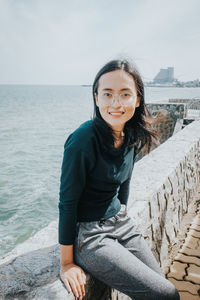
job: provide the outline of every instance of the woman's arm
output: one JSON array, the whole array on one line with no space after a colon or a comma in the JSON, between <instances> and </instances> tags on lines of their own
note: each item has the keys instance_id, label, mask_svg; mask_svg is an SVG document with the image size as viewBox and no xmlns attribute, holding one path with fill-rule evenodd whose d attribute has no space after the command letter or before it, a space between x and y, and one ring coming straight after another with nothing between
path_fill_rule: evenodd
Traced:
<instances>
[{"instance_id":1,"label":"woman's arm","mask_svg":"<svg viewBox=\"0 0 200 300\"><path fill-rule=\"evenodd\" d=\"M61 245L60 243L60 265L63 266L68 265L66 264L72 263L74 262L73 257L73 245Z\"/></svg>"},{"instance_id":2,"label":"woman's arm","mask_svg":"<svg viewBox=\"0 0 200 300\"><path fill-rule=\"evenodd\" d=\"M60 243L60 275L61 279L65 285L68 292L72 292L70 291L73 290L74 295L80 299L81 300L84 295L85 297L85 290L84 285L86 282L86 276L83 270L78 266L74 264L73 257L73 245L61 245Z\"/></svg>"},{"instance_id":3,"label":"woman's arm","mask_svg":"<svg viewBox=\"0 0 200 300\"><path fill-rule=\"evenodd\" d=\"M64 153L61 171L59 200L59 224L58 228L60 249L60 276L68 291L73 291L75 297L79 297L81 300L85 293L84 286L86 279L84 271L73 262L73 245L75 240L76 234L77 212L77 206L82 193L85 187L86 181L86 177L89 167L89 163L90 161L87 154L81 149L80 144L74 141L72 134L67 140L64 146Z\"/></svg>"},{"instance_id":4,"label":"woman's arm","mask_svg":"<svg viewBox=\"0 0 200 300\"><path fill-rule=\"evenodd\" d=\"M61 171L60 183L59 202L59 227L58 225L59 240L58 242L63 245L73 245L75 240L76 234L77 213L77 209L78 203L83 192L86 184L86 179L90 166L90 162L89 155L81 149L79 144L75 145L70 144L71 139L68 139L64 147L64 153Z\"/></svg>"},{"instance_id":5,"label":"woman's arm","mask_svg":"<svg viewBox=\"0 0 200 300\"><path fill-rule=\"evenodd\" d=\"M118 194L118 197L122 205L123 204L127 205L127 203L129 195L130 189L130 184L132 172L131 172L131 173L130 177L121 184L120 187ZM134 148L134 155L133 160L132 171L133 171L134 166L135 162L136 159L138 155L135 150Z\"/></svg>"},{"instance_id":6,"label":"woman's arm","mask_svg":"<svg viewBox=\"0 0 200 300\"><path fill-rule=\"evenodd\" d=\"M127 205L128 197L129 197L130 183L131 178L128 178L127 180L120 185L120 189L118 193L118 199L120 200L121 204L123 204Z\"/></svg>"}]
</instances>

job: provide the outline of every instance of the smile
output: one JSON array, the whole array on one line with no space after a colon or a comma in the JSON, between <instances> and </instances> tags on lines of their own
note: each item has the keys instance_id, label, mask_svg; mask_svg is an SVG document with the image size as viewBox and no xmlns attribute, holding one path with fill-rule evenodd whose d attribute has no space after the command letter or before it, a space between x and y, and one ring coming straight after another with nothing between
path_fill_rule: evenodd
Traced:
<instances>
[{"instance_id":1,"label":"smile","mask_svg":"<svg viewBox=\"0 0 200 300\"><path fill-rule=\"evenodd\" d=\"M116 116L114 115L118 116L124 114L124 112L109 112L109 114L113 115Z\"/></svg>"}]
</instances>

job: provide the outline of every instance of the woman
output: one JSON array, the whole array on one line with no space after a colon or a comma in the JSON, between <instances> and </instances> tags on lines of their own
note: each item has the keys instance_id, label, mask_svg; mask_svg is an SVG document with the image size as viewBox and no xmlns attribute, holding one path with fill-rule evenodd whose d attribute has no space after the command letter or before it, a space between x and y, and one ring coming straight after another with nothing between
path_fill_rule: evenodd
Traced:
<instances>
[{"instance_id":1,"label":"woman","mask_svg":"<svg viewBox=\"0 0 200 300\"><path fill-rule=\"evenodd\" d=\"M60 275L68 291L73 291L74 295L80 299L85 295L84 286L86 282L85 270L101 281L136 300L153 299L179 299L178 293L174 286L164 277L158 264L145 241L141 233L136 230L132 220L126 209L129 192L129 186L135 160L137 155L142 148L146 147L149 153L153 141L156 137L156 133L152 131L148 122L148 113L144 101L144 87L140 75L134 66L126 60L114 60L107 63L97 74L93 84L94 114L93 119L85 122L70 135L65 142L60 187L59 219Z\"/></svg>"}]
</instances>

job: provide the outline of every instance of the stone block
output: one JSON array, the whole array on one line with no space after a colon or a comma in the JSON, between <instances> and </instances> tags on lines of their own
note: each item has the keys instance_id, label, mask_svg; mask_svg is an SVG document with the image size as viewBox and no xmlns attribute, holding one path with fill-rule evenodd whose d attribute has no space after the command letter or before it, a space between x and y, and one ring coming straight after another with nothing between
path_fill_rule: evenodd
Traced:
<instances>
[{"instance_id":1,"label":"stone block","mask_svg":"<svg viewBox=\"0 0 200 300\"><path fill-rule=\"evenodd\" d=\"M38 287L29 293L28 298L28 299L35 300L46 300L44 299L53 300L57 299L62 300L74 300L75 298L72 292L70 293L68 293L66 289L63 286L62 282L58 279L52 283L49 283L41 287Z\"/></svg>"},{"instance_id":2,"label":"stone block","mask_svg":"<svg viewBox=\"0 0 200 300\"><path fill-rule=\"evenodd\" d=\"M172 265L170 267L170 271L167 275L168 279L169 277L173 277L175 279L179 280L183 280L183 278L186 274L186 272L187 264L182 263L175 261L174 261Z\"/></svg>"},{"instance_id":3,"label":"stone block","mask_svg":"<svg viewBox=\"0 0 200 300\"><path fill-rule=\"evenodd\" d=\"M185 240L185 247L191 248L194 249L199 249L200 251L200 248L199 239L194 237L190 235L188 235Z\"/></svg>"},{"instance_id":4,"label":"stone block","mask_svg":"<svg viewBox=\"0 0 200 300\"><path fill-rule=\"evenodd\" d=\"M169 279L172 283L173 284L174 284L177 290L181 292L187 292L193 295L193 296L197 296L198 294L198 290L200 289L200 285L194 284L190 282L183 281L179 281L172 278L169 278Z\"/></svg>"},{"instance_id":5,"label":"stone block","mask_svg":"<svg viewBox=\"0 0 200 300\"><path fill-rule=\"evenodd\" d=\"M175 258L176 261L179 261L183 263L190 264L197 264L195 265L200 266L200 258L195 257L191 256L183 255L185 254L178 253L178 254Z\"/></svg>"},{"instance_id":6,"label":"stone block","mask_svg":"<svg viewBox=\"0 0 200 300\"><path fill-rule=\"evenodd\" d=\"M186 247L183 246L179 251L179 253L182 253L186 255L193 256L197 257L200 256L200 250L194 249L190 249Z\"/></svg>"},{"instance_id":7,"label":"stone block","mask_svg":"<svg viewBox=\"0 0 200 300\"><path fill-rule=\"evenodd\" d=\"M180 300L199 300L199 296L197 295L195 296L190 293L186 292L179 292L180 298Z\"/></svg>"},{"instance_id":8,"label":"stone block","mask_svg":"<svg viewBox=\"0 0 200 300\"><path fill-rule=\"evenodd\" d=\"M196 216L193 222L193 224L199 225L200 227L200 216L198 216L200 215Z\"/></svg>"},{"instance_id":9,"label":"stone block","mask_svg":"<svg viewBox=\"0 0 200 300\"><path fill-rule=\"evenodd\" d=\"M192 236L197 238L200 239L200 232L193 229L189 230L189 231L187 235L189 236Z\"/></svg>"},{"instance_id":10,"label":"stone block","mask_svg":"<svg viewBox=\"0 0 200 300\"><path fill-rule=\"evenodd\" d=\"M198 225L194 223L195 224L191 224L190 228L196 230L196 231L200 231L200 225Z\"/></svg>"},{"instance_id":11,"label":"stone block","mask_svg":"<svg viewBox=\"0 0 200 300\"><path fill-rule=\"evenodd\" d=\"M188 275L184 278L188 281L192 281L192 282L200 285L200 266L195 266L197 265L190 264L188 268L187 267L187 271Z\"/></svg>"}]
</instances>

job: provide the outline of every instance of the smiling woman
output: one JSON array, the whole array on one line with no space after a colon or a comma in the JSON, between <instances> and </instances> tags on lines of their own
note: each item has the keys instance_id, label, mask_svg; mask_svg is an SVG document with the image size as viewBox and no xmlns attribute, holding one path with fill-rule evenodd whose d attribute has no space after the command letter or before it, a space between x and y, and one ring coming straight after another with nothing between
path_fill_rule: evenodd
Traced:
<instances>
[{"instance_id":1,"label":"smiling woman","mask_svg":"<svg viewBox=\"0 0 200 300\"><path fill-rule=\"evenodd\" d=\"M61 265L60 272L61 279L69 291L73 290L74 295L80 299L85 295L84 286L86 282L85 272L89 273L101 281L136 300L153 300L158 299L179 300L179 295L174 286L164 277L158 264L140 232L135 229L134 223L127 211L127 206L130 182L137 153L145 146L150 149L153 138L156 138L156 133L152 130L148 121L149 115L144 102L144 88L142 80L136 68L127 61L115 60L106 64L98 73L93 84L94 115L92 120L86 121L69 136L64 146L64 153L60 186L59 223L60 261Z\"/></svg>"}]
</instances>

